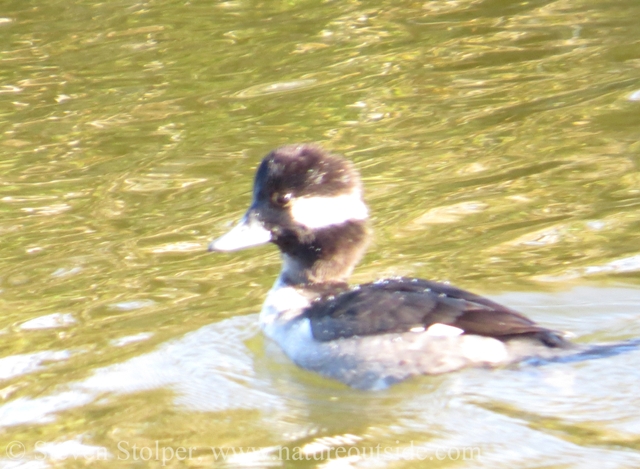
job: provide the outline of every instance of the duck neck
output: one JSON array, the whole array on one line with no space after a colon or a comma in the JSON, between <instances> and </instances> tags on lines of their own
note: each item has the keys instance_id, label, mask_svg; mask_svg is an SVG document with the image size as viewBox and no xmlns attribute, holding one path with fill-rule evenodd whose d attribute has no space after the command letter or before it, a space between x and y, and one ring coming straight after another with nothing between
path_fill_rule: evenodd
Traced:
<instances>
[{"instance_id":1,"label":"duck neck","mask_svg":"<svg viewBox=\"0 0 640 469\"><path fill-rule=\"evenodd\" d=\"M361 258L367 246L368 232L365 221L351 220L342 224L329 226L303 235L299 233L292 233L283 236L275 241L282 253L283 265L280 281L290 285L346 283L355 266Z\"/></svg>"}]
</instances>

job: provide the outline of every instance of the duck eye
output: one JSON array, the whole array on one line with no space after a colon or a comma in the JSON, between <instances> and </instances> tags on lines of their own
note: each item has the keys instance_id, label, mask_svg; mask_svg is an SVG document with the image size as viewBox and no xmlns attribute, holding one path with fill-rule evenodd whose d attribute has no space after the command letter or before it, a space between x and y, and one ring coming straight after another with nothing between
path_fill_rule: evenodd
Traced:
<instances>
[{"instance_id":1,"label":"duck eye","mask_svg":"<svg viewBox=\"0 0 640 469\"><path fill-rule=\"evenodd\" d=\"M291 199L291 193L274 193L271 198L273 203L279 206L283 207L287 205Z\"/></svg>"}]
</instances>

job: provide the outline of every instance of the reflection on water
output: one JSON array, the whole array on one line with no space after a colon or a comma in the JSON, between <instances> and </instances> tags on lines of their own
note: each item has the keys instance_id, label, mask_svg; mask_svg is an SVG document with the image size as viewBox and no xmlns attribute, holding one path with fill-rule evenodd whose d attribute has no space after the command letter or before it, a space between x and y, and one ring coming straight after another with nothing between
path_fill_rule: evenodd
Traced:
<instances>
[{"instance_id":1,"label":"reflection on water","mask_svg":"<svg viewBox=\"0 0 640 469\"><path fill-rule=\"evenodd\" d=\"M285 143L314 140L353 159L363 174L377 239L353 279L365 282L390 273L446 280L477 291L514 291L498 299L551 327L574 332L581 343L603 343L638 338L640 187L637 20L640 7L636 1L576 3L543 0L523 3L487 0L451 2L286 3L224 2L87 2L69 5L58 2L10 1L0 14L2 78L0 82L0 232L3 252L0 274L2 352L0 356L0 419L7 441L24 442L26 459L13 460L9 446L0 446L0 466L50 467L78 456L108 466L124 454L117 444L193 448L189 465L210 467L217 462L210 447L260 447L229 459L228 466L332 465L325 460L282 461L273 457L283 447L311 458L341 447L360 450L331 460L344 466L423 466L416 449L442 467L572 466L631 467L638 465L637 350L595 360L466 372L413 380L380 393L360 393L297 369L257 332L255 314L280 265L276 251L268 248L230 255L205 254L207 241L227 228L246 206L255 165L266 151ZM481 459L440 458L445 448L481 449ZM374 464L364 453L379 444L390 452ZM166 466L183 464L175 456Z\"/></svg>"},{"instance_id":2,"label":"reflection on water","mask_svg":"<svg viewBox=\"0 0 640 469\"><path fill-rule=\"evenodd\" d=\"M609 444L615 446L639 432L640 418L628 410L637 407L636 364L640 351L636 346L615 354L594 355L589 359L535 365L531 363L498 370L472 369L443 376L417 378L382 392L362 393L296 368L274 345L258 340L257 316L253 314L222 320L170 341L149 352L95 370L86 378L60 385L41 396L15 398L0 407L0 424L4 427L51 424L73 409L127 411L126 395L146 396L150 404L159 400L152 394L163 389L171 393L160 400L166 408L192 415L195 422L237 415L232 425L263 425L258 442L248 434L242 438L182 437L179 444L192 444L202 461L211 462L210 446L256 446L253 450L228 459L227 464L264 464L281 454L284 448L313 456L330 454L340 447L354 448L352 463L365 463L379 443L394 453L384 457L403 460L419 448L421 454L437 457L446 448L478 448L483 464L522 464L533 459L542 465L548 456L578 466L600 457L624 466L629 457L640 459L624 450L602 447ZM562 294L511 294L498 298L551 327L574 331L579 342L594 343L594 338L605 334L608 341L640 336L639 314L640 302L635 289L581 287ZM100 460L123 458L122 443L143 445L147 439L134 436L102 440L103 446L75 447L77 440L67 440L50 449L69 453ZM14 369L22 362L22 374L38 372L43 362L70 358L68 353L58 352L28 357L12 356ZM528 442L528 451L515 452L508 450L516 442Z\"/></svg>"}]
</instances>

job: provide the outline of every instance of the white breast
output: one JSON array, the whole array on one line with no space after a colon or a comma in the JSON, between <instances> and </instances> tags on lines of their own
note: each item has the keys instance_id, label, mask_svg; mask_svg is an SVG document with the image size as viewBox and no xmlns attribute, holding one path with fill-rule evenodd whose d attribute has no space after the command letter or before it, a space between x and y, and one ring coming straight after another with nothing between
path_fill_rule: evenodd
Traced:
<instances>
[{"instance_id":1,"label":"white breast","mask_svg":"<svg viewBox=\"0 0 640 469\"><path fill-rule=\"evenodd\" d=\"M310 305L309 299L293 287L283 285L279 279L268 294L260 314L260 324L265 334L278 342L283 338L283 329L288 329L292 321L299 317L303 310Z\"/></svg>"}]
</instances>

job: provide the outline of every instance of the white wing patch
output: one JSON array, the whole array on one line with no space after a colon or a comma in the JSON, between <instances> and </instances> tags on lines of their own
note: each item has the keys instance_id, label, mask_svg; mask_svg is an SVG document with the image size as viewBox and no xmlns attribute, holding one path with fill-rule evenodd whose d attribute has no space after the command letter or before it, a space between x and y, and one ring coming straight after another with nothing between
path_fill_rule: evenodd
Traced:
<instances>
[{"instance_id":1,"label":"white wing patch","mask_svg":"<svg viewBox=\"0 0 640 469\"><path fill-rule=\"evenodd\" d=\"M472 335L463 336L462 347L462 354L476 363L486 363L495 364L507 362L509 358L507 349L504 343L496 339L489 337L484 337Z\"/></svg>"},{"instance_id":2,"label":"white wing patch","mask_svg":"<svg viewBox=\"0 0 640 469\"><path fill-rule=\"evenodd\" d=\"M368 217L368 209L363 201L359 190L352 191L354 192L333 197L303 197L291 200L290 212L293 220L311 229L323 228L334 225L339 225L351 220L366 220Z\"/></svg>"},{"instance_id":3,"label":"white wing patch","mask_svg":"<svg viewBox=\"0 0 640 469\"><path fill-rule=\"evenodd\" d=\"M451 337L460 335L464 332L462 329L452 326L439 323L435 323L427 329L426 334L433 336L444 336Z\"/></svg>"}]
</instances>

